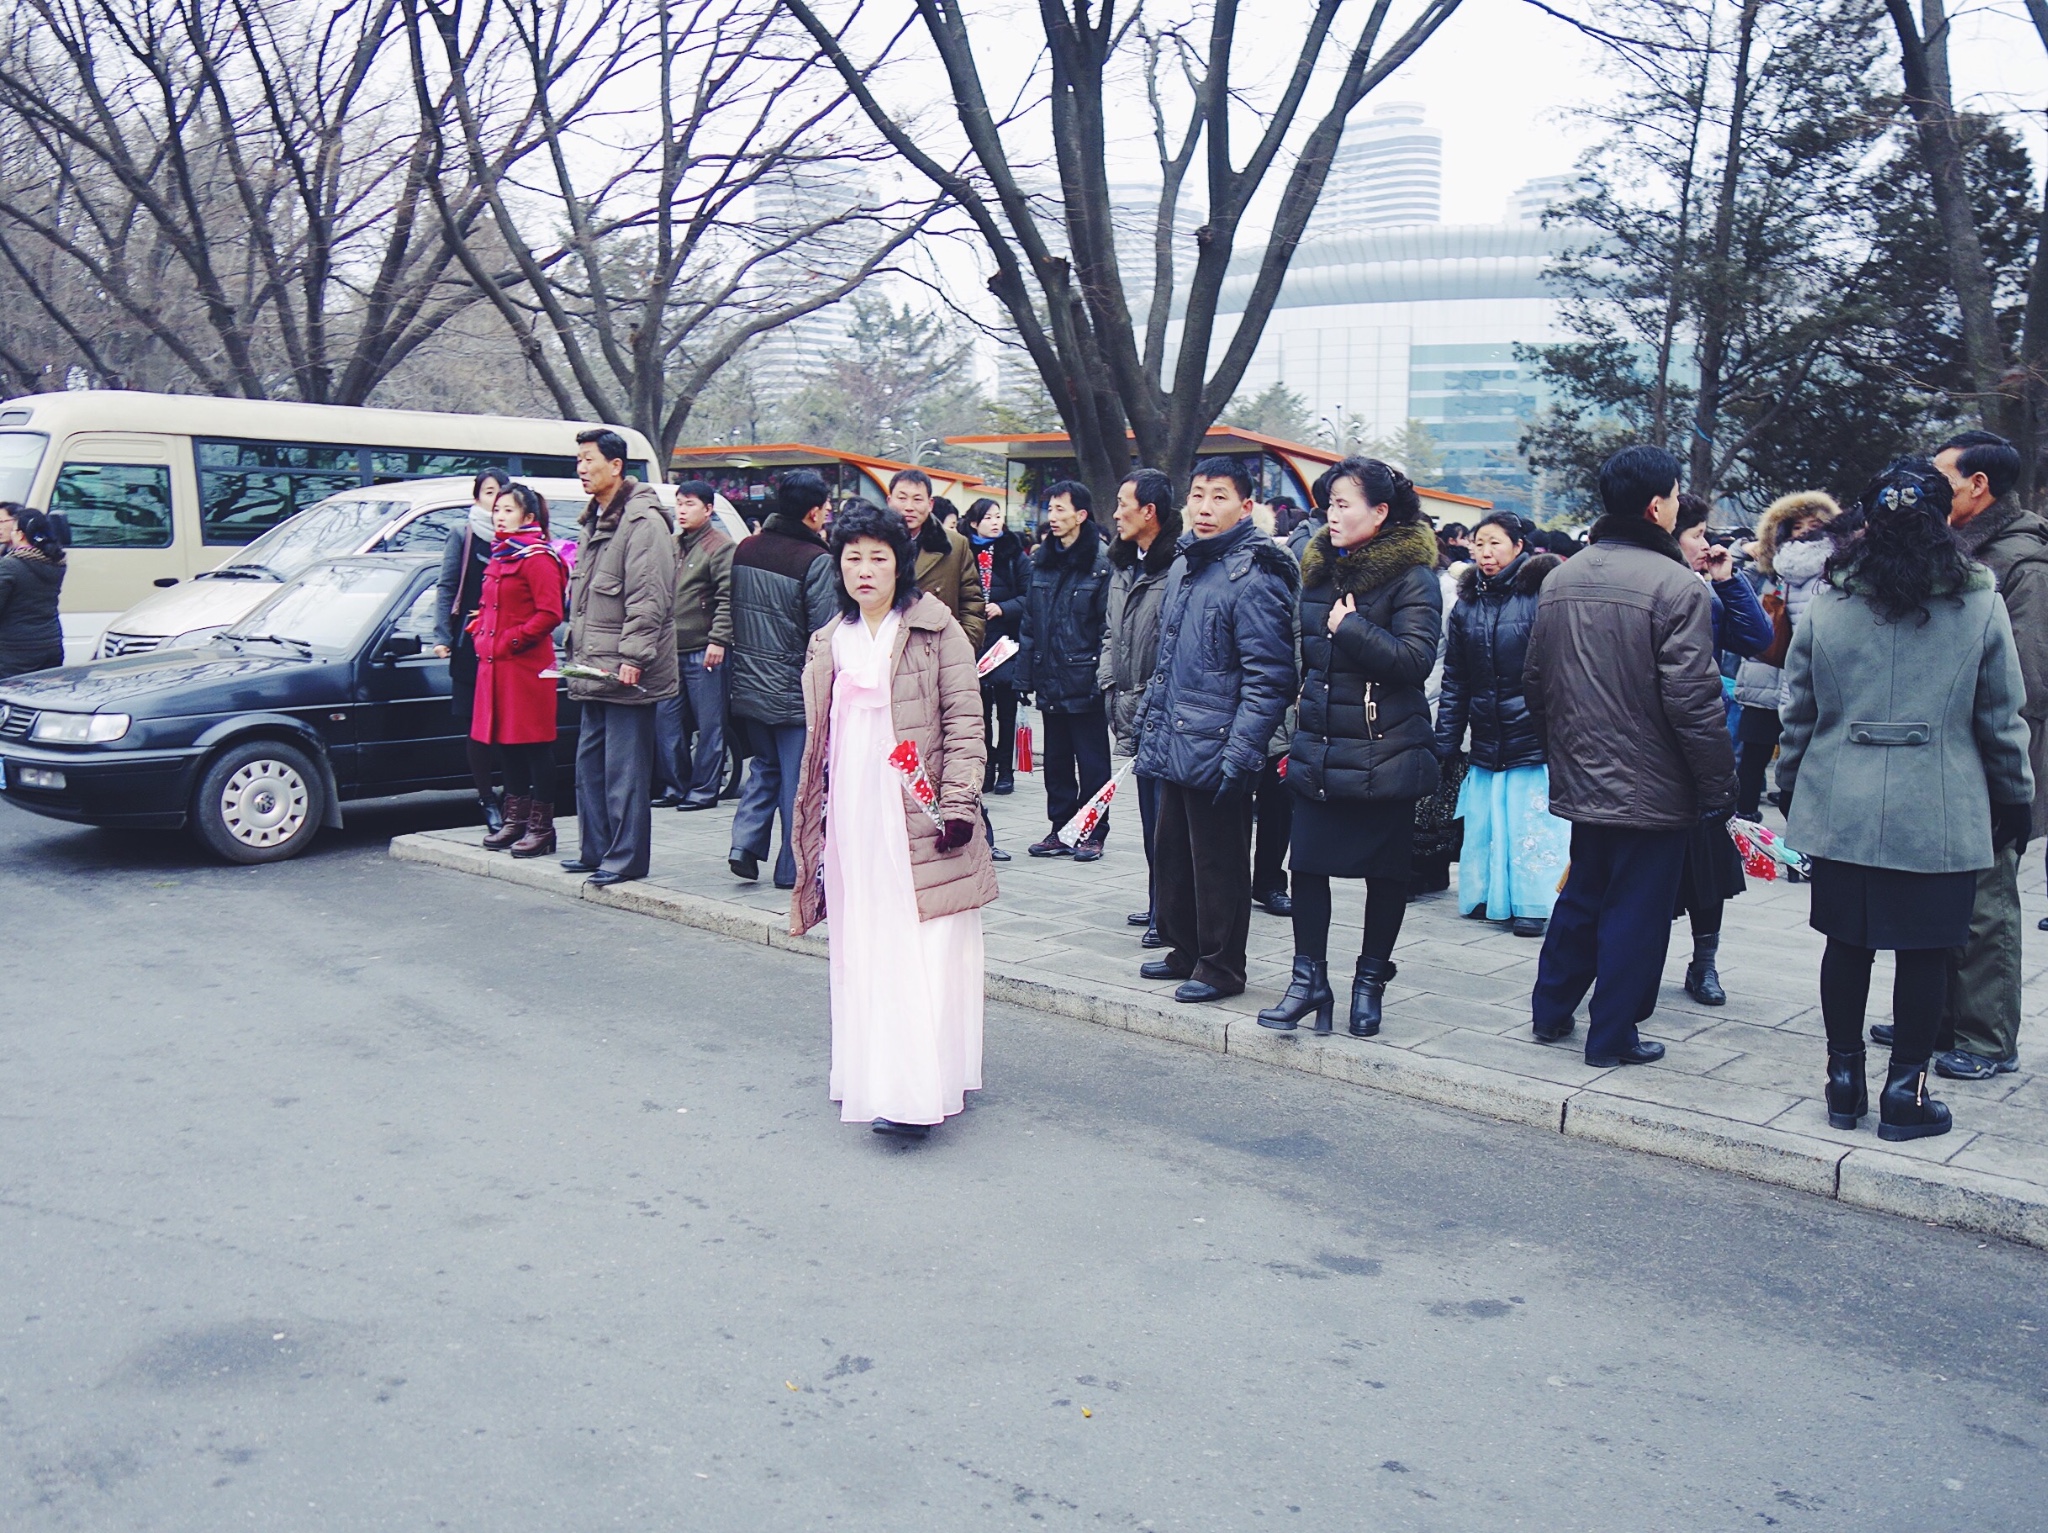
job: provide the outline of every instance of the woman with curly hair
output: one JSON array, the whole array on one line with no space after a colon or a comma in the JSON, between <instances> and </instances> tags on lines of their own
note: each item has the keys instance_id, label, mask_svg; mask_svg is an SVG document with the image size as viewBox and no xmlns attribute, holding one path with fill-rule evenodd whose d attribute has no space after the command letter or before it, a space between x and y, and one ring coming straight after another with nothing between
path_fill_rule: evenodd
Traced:
<instances>
[{"instance_id":1,"label":"woman with curly hair","mask_svg":"<svg viewBox=\"0 0 2048 1533\"><path fill-rule=\"evenodd\" d=\"M1946 951L1967 941L1978 871L1993 863L1994 849L2028 841L2034 785L2028 761L2029 728L2019 714L2025 688L2008 619L1991 574L1964 555L1947 523L1951 487L1931 461L1898 459L1873 480L1861 502L1861 527L1839 545L1786 657L1778 784L1788 812L1788 839L1813 859L1810 924L1827 938L1819 980L1829 1052L1825 1093L1830 1126L1851 1130L1868 1110L1863 1027L1875 950L1896 953L1891 1056L1879 1105L1881 1138L1901 1140L1944 1134L1953 1122L1948 1107L1927 1095L1927 1071L1947 995Z\"/></svg>"},{"instance_id":2,"label":"woman with curly hair","mask_svg":"<svg viewBox=\"0 0 2048 1533\"><path fill-rule=\"evenodd\" d=\"M869 1121L875 1132L922 1139L932 1125L963 1110L963 1092L981 1088L983 965L982 910L999 892L987 846L978 834L986 749L974 648L945 602L916 588L916 540L899 513L863 504L836 517L829 546L840 575L840 617L813 635L803 676L807 735L798 783L794 841L798 874L789 929L802 935L828 915L832 1026L831 1094L847 1122ZM934 814L914 800L892 758L905 741L914 742L935 796Z\"/></svg>"}]
</instances>

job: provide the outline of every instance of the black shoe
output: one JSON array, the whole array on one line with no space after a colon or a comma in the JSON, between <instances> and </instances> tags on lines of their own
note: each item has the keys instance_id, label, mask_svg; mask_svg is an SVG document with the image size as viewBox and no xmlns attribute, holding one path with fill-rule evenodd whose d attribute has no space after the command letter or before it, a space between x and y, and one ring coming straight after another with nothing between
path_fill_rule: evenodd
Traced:
<instances>
[{"instance_id":1,"label":"black shoe","mask_svg":"<svg viewBox=\"0 0 2048 1533\"><path fill-rule=\"evenodd\" d=\"M1262 894L1255 892L1252 897L1254 904L1275 917L1290 918L1294 910L1291 897L1285 890L1277 890Z\"/></svg>"},{"instance_id":2,"label":"black shoe","mask_svg":"<svg viewBox=\"0 0 2048 1533\"><path fill-rule=\"evenodd\" d=\"M751 854L736 852L729 856L728 863L729 871L737 878L750 882L757 881L759 876L759 859Z\"/></svg>"},{"instance_id":3,"label":"black shoe","mask_svg":"<svg viewBox=\"0 0 2048 1533\"><path fill-rule=\"evenodd\" d=\"M1513 937L1540 939L1547 935L1547 920L1542 918L1514 917L1509 925Z\"/></svg>"},{"instance_id":4,"label":"black shoe","mask_svg":"<svg viewBox=\"0 0 2048 1533\"><path fill-rule=\"evenodd\" d=\"M1160 949L1167 946L1165 940L1160 934L1155 926L1148 926L1142 935L1140 941L1141 948L1150 949Z\"/></svg>"},{"instance_id":5,"label":"black shoe","mask_svg":"<svg viewBox=\"0 0 2048 1533\"><path fill-rule=\"evenodd\" d=\"M1954 1049L1936 1055L1933 1062L1935 1073L1944 1078L1958 1080L1988 1080L2001 1072L2001 1061L1966 1050Z\"/></svg>"},{"instance_id":6,"label":"black shoe","mask_svg":"<svg viewBox=\"0 0 2048 1533\"><path fill-rule=\"evenodd\" d=\"M564 859L559 863L565 872L588 874L598 871L598 864L587 863L580 858Z\"/></svg>"},{"instance_id":7,"label":"black shoe","mask_svg":"<svg viewBox=\"0 0 2048 1533\"><path fill-rule=\"evenodd\" d=\"M1532 1024L1532 1035L1535 1041L1545 1044L1554 1043L1570 1038L1576 1030L1575 1019L1560 1030L1546 1031Z\"/></svg>"},{"instance_id":8,"label":"black shoe","mask_svg":"<svg viewBox=\"0 0 2048 1533\"><path fill-rule=\"evenodd\" d=\"M1352 1037L1375 1037L1381 1029L1383 996L1386 985L1397 973L1397 967L1390 961L1361 956L1357 962L1351 994L1349 1020L1347 1030Z\"/></svg>"},{"instance_id":9,"label":"black shoe","mask_svg":"<svg viewBox=\"0 0 2048 1533\"><path fill-rule=\"evenodd\" d=\"M1140 928L1149 928L1153 926L1154 920L1153 913L1149 912L1133 912L1127 915L1126 922L1128 926Z\"/></svg>"},{"instance_id":10,"label":"black shoe","mask_svg":"<svg viewBox=\"0 0 2048 1533\"><path fill-rule=\"evenodd\" d=\"M1715 965L1720 934L1716 934L1695 937L1695 953L1684 977L1684 987L1687 994L1698 1003L1706 1006L1717 1007L1726 1004L1727 996L1719 981Z\"/></svg>"},{"instance_id":11,"label":"black shoe","mask_svg":"<svg viewBox=\"0 0 2048 1533\"><path fill-rule=\"evenodd\" d=\"M1894 1028L1892 1024L1874 1024L1869 1031L1870 1042L1888 1048L1893 1045L1894 1033Z\"/></svg>"},{"instance_id":12,"label":"black shoe","mask_svg":"<svg viewBox=\"0 0 2048 1533\"><path fill-rule=\"evenodd\" d=\"M1293 960L1290 986L1276 1006L1260 1012L1256 1021L1263 1027L1284 1031L1295 1030L1299 1022L1313 1012L1315 1016L1314 1033L1327 1035L1333 1031L1334 995L1329 982L1327 961L1296 954Z\"/></svg>"},{"instance_id":13,"label":"black shoe","mask_svg":"<svg viewBox=\"0 0 2048 1533\"><path fill-rule=\"evenodd\" d=\"M1141 966L1139 972L1142 978L1154 981L1184 981L1190 979L1190 973L1179 969L1166 959L1146 961Z\"/></svg>"},{"instance_id":14,"label":"black shoe","mask_svg":"<svg viewBox=\"0 0 2048 1533\"><path fill-rule=\"evenodd\" d=\"M1226 998L1242 991L1227 991L1209 983L1193 979L1189 979L1177 987L1173 998L1179 1003L1206 1003Z\"/></svg>"},{"instance_id":15,"label":"black shoe","mask_svg":"<svg viewBox=\"0 0 2048 1533\"><path fill-rule=\"evenodd\" d=\"M990 847L990 859L995 862L1006 863L1012 860L1012 855L997 847Z\"/></svg>"},{"instance_id":16,"label":"black shoe","mask_svg":"<svg viewBox=\"0 0 2048 1533\"><path fill-rule=\"evenodd\" d=\"M1027 849L1030 856L1037 858L1054 858L1074 855L1074 849L1059 840L1056 832L1050 832L1040 841L1033 844Z\"/></svg>"},{"instance_id":17,"label":"black shoe","mask_svg":"<svg viewBox=\"0 0 2048 1533\"><path fill-rule=\"evenodd\" d=\"M884 1118L876 1118L871 1125L872 1131L877 1134L915 1140L922 1140L928 1137L932 1125L900 1123Z\"/></svg>"},{"instance_id":18,"label":"black shoe","mask_svg":"<svg viewBox=\"0 0 2048 1533\"><path fill-rule=\"evenodd\" d=\"M1073 860L1079 864L1101 860L1104 854L1104 846L1101 841L1085 838L1076 843L1072 851Z\"/></svg>"},{"instance_id":19,"label":"black shoe","mask_svg":"<svg viewBox=\"0 0 2048 1533\"><path fill-rule=\"evenodd\" d=\"M605 870L601 868L587 877L586 884L593 887L608 887L625 882L637 880L639 876Z\"/></svg>"},{"instance_id":20,"label":"black shoe","mask_svg":"<svg viewBox=\"0 0 2048 1533\"><path fill-rule=\"evenodd\" d=\"M1614 1055L1596 1056L1589 1051L1585 1058L1586 1065L1595 1068L1608 1068L1623 1065L1636 1065L1652 1063L1665 1058L1666 1048L1661 1042L1639 1039L1636 1043Z\"/></svg>"},{"instance_id":21,"label":"black shoe","mask_svg":"<svg viewBox=\"0 0 2048 1533\"><path fill-rule=\"evenodd\" d=\"M2043 917L2037 923L2037 930L2048 932L2048 917Z\"/></svg>"},{"instance_id":22,"label":"black shoe","mask_svg":"<svg viewBox=\"0 0 2048 1533\"><path fill-rule=\"evenodd\" d=\"M991 795L1006 796L1013 794L1015 790L1013 776L1010 772L1006 771L999 775L993 787L987 790Z\"/></svg>"},{"instance_id":23,"label":"black shoe","mask_svg":"<svg viewBox=\"0 0 2048 1533\"><path fill-rule=\"evenodd\" d=\"M794 879L786 882L778 877L773 880L773 887L781 891L789 891L794 889L795 885Z\"/></svg>"},{"instance_id":24,"label":"black shoe","mask_svg":"<svg viewBox=\"0 0 2048 1533\"><path fill-rule=\"evenodd\" d=\"M650 807L654 809L670 809L680 807L682 800L673 793L665 793L650 800Z\"/></svg>"},{"instance_id":25,"label":"black shoe","mask_svg":"<svg viewBox=\"0 0 2048 1533\"><path fill-rule=\"evenodd\" d=\"M1927 1095L1927 1070L1924 1062L1902 1064L1894 1058L1888 1065L1886 1083L1880 1097L1879 1138L1894 1142L1946 1134L1952 1128L1952 1115L1945 1104Z\"/></svg>"},{"instance_id":26,"label":"black shoe","mask_svg":"<svg viewBox=\"0 0 2048 1533\"><path fill-rule=\"evenodd\" d=\"M488 833L495 834L503 829L505 822L505 816L501 799L496 793L480 797L479 804Z\"/></svg>"},{"instance_id":27,"label":"black shoe","mask_svg":"<svg viewBox=\"0 0 2048 1533\"><path fill-rule=\"evenodd\" d=\"M1849 1054L1829 1053L1825 1091L1829 1126L1837 1129L1854 1130L1860 1118L1869 1112L1865 1071L1866 1053L1859 1050Z\"/></svg>"},{"instance_id":28,"label":"black shoe","mask_svg":"<svg viewBox=\"0 0 2048 1533\"><path fill-rule=\"evenodd\" d=\"M716 800L704 801L697 801L685 799L674 806L680 812L689 812L707 810L717 808Z\"/></svg>"}]
</instances>

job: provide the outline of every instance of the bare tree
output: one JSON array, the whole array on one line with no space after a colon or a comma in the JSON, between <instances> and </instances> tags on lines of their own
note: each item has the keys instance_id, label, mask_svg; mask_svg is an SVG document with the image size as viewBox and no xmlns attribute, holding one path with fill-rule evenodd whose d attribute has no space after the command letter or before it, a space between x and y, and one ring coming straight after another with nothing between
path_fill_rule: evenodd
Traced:
<instances>
[{"instance_id":1,"label":"bare tree","mask_svg":"<svg viewBox=\"0 0 2048 1533\"><path fill-rule=\"evenodd\" d=\"M20 0L0 23L0 91L7 172L0 180L0 269L63 335L87 375L106 385L131 383L137 336L175 360L187 386L213 393L356 404L477 297L455 265L455 249L480 210L474 193L433 187L451 217L433 217L427 202L440 100L416 93L394 68L398 0L342 0L326 7L241 0Z\"/></svg>"},{"instance_id":2,"label":"bare tree","mask_svg":"<svg viewBox=\"0 0 2048 1533\"><path fill-rule=\"evenodd\" d=\"M1382 49L1391 0L1373 0L1349 50L1332 40L1342 0L1316 0L1284 83L1261 111L1238 73L1240 0L1214 0L1205 22L1141 33L1163 188L1151 257L1150 323L1141 341L1116 247L1110 186L1106 95L1136 30L1136 9L1121 13L1115 0L1039 0L1046 97L1003 109L991 100L978 50L1018 53L1014 26L972 23L963 0L911 0L907 14L880 20L891 42L858 61L848 38L884 0L853 0L831 20L810 0L785 0L875 125L902 158L962 209L995 264L989 285L1037 368L1073 441L1083 475L1104 505L1130 463L1129 434L1143 460L1185 476L1206 431L1238 388L1327 177L1346 119L1364 98L1422 46L1457 9L1461 0L1422 0L1413 22ZM875 73L914 26L943 68L968 154L958 166L930 147L932 136L883 100ZM1184 293L1179 295L1171 242L1183 181L1199 157L1206 212ZM1034 201L1024 135L1049 129L1060 190L1058 225ZM1291 151L1269 234L1254 257L1238 249L1247 215L1274 168ZM1225 277L1242 253L1255 271L1235 332L1219 347L1219 301ZM1295 131L1325 55L1341 58L1327 106L1304 136ZM1178 338L1168 368L1167 316L1178 311ZM1170 78L1176 67L1185 71L1185 108ZM1249 149L1233 141L1240 127L1249 127Z\"/></svg>"},{"instance_id":3,"label":"bare tree","mask_svg":"<svg viewBox=\"0 0 2048 1533\"><path fill-rule=\"evenodd\" d=\"M508 256L502 272L465 248L466 273L515 333L529 363L564 412L632 424L669 452L707 385L754 340L844 298L919 235L940 199L880 200L863 185L881 154L852 140L847 95L770 0L693 0L679 7L628 0L486 0L466 8L452 0L403 0L422 100L444 90L453 102L451 133L438 149L481 187L494 234ZM464 215L446 199L440 209L453 232Z\"/></svg>"}]
</instances>

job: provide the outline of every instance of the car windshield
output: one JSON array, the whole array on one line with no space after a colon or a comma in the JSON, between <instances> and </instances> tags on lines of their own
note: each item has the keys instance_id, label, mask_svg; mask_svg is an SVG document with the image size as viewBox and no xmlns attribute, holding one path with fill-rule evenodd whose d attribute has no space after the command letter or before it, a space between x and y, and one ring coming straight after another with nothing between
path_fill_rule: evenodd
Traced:
<instances>
[{"instance_id":1,"label":"car windshield","mask_svg":"<svg viewBox=\"0 0 2048 1533\"><path fill-rule=\"evenodd\" d=\"M410 579L411 567L358 563L317 566L286 584L278 593L222 634L228 644L276 643L301 653L332 654L353 652L384 614L393 596Z\"/></svg>"},{"instance_id":2,"label":"car windshield","mask_svg":"<svg viewBox=\"0 0 2048 1533\"><path fill-rule=\"evenodd\" d=\"M25 502L28 498L36 472L48 442L47 435L31 432L0 432L0 500Z\"/></svg>"},{"instance_id":3,"label":"car windshield","mask_svg":"<svg viewBox=\"0 0 2048 1533\"><path fill-rule=\"evenodd\" d=\"M224 568L257 566L285 580L319 560L357 552L378 528L410 507L406 501L337 495L296 514L237 552Z\"/></svg>"}]
</instances>

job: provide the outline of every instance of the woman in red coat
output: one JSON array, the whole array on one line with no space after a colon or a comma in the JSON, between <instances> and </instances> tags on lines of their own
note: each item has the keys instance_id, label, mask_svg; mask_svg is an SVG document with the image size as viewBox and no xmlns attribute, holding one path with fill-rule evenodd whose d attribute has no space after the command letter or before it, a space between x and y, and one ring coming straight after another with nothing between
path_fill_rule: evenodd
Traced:
<instances>
[{"instance_id":1,"label":"woman in red coat","mask_svg":"<svg viewBox=\"0 0 2048 1533\"><path fill-rule=\"evenodd\" d=\"M545 498L526 484L513 483L500 492L493 510L495 538L483 578L481 607L472 623L478 666L471 738L502 748L507 792L504 827L484 837L483 846L526 858L554 853L555 749L557 733L557 683L545 675L556 664L551 632L563 620L566 570L549 541Z\"/></svg>"}]
</instances>

